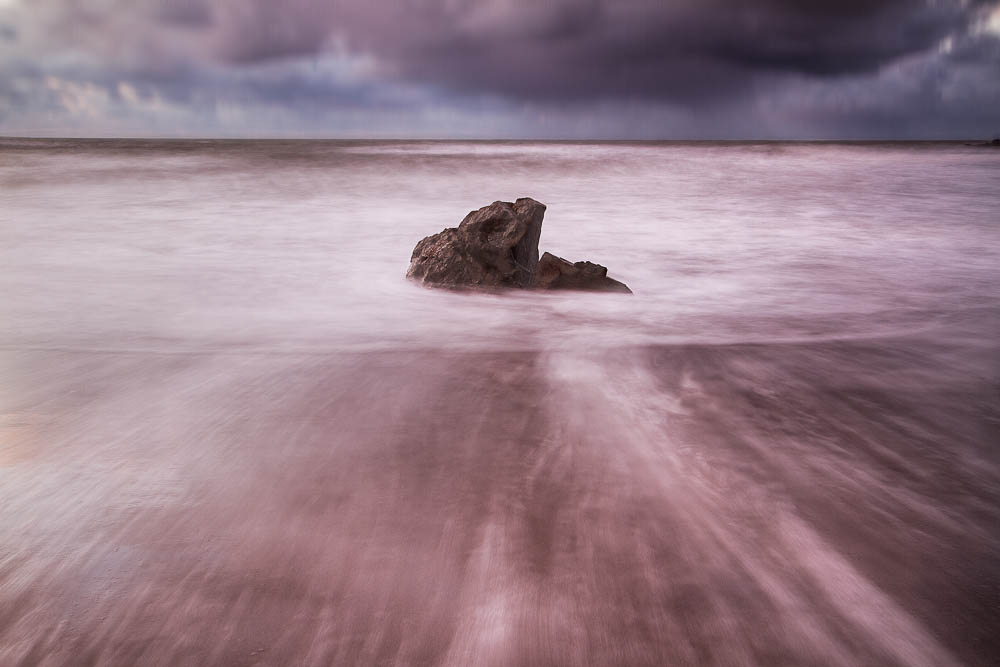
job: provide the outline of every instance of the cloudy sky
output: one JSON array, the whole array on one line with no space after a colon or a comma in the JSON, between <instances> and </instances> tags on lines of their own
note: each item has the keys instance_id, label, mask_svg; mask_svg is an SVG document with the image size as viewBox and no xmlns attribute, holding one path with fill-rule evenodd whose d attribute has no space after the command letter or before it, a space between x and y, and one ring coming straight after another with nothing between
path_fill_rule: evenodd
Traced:
<instances>
[{"instance_id":1,"label":"cloudy sky","mask_svg":"<svg viewBox=\"0 0 1000 667\"><path fill-rule=\"evenodd\" d=\"M1000 134L1000 0L0 0L0 135L85 136L672 138L987 138Z\"/></svg>"}]
</instances>

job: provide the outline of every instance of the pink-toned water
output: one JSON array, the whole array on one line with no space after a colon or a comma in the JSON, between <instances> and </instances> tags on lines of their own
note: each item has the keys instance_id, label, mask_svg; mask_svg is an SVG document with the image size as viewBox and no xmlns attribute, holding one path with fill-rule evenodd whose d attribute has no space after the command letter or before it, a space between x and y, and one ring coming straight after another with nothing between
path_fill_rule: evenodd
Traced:
<instances>
[{"instance_id":1,"label":"pink-toned water","mask_svg":"<svg viewBox=\"0 0 1000 667\"><path fill-rule=\"evenodd\" d=\"M1000 153L954 144L611 144L408 142L103 142L0 140L0 665L962 665L990 665L1000 659L1000 192ZM402 279L414 243L492 200L531 196L548 205L541 249L607 265L636 295L460 294L422 289Z\"/></svg>"}]
</instances>

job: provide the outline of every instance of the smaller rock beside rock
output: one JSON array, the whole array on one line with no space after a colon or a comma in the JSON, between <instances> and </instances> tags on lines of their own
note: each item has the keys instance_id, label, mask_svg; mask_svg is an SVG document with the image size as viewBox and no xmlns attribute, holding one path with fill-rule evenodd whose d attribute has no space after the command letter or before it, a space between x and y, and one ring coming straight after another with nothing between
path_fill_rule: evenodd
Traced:
<instances>
[{"instance_id":1,"label":"smaller rock beside rock","mask_svg":"<svg viewBox=\"0 0 1000 667\"><path fill-rule=\"evenodd\" d=\"M534 280L532 286L538 289L556 289L602 291L627 293L632 294L631 290L623 283L608 277L606 267L587 261L571 263L546 251L539 260L535 269Z\"/></svg>"}]
</instances>

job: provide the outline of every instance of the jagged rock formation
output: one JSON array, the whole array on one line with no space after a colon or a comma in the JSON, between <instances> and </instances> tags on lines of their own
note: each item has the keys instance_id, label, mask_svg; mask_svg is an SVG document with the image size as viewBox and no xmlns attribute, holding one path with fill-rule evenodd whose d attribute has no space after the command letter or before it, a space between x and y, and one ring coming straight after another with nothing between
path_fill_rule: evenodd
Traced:
<instances>
[{"instance_id":1,"label":"jagged rock formation","mask_svg":"<svg viewBox=\"0 0 1000 667\"><path fill-rule=\"evenodd\" d=\"M494 287L529 287L538 261L538 245L545 205L529 198L522 198L513 203L497 201L490 205L469 213L457 228L450 228L421 240L414 249L407 276L431 285Z\"/></svg>"},{"instance_id":2,"label":"jagged rock formation","mask_svg":"<svg viewBox=\"0 0 1000 667\"><path fill-rule=\"evenodd\" d=\"M607 268L590 262L572 263L547 253L539 261L538 246L546 206L530 198L521 198L512 203L499 201L468 214L457 228L450 228L421 240L413 251L407 277L434 286L452 287L566 289L610 291L632 293L624 284L607 277Z\"/></svg>"}]
</instances>

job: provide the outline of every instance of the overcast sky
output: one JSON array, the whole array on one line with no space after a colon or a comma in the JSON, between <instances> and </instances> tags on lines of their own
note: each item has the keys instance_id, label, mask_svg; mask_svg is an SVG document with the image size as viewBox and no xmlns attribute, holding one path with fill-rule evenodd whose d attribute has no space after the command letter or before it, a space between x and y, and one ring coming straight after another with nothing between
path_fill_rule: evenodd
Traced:
<instances>
[{"instance_id":1,"label":"overcast sky","mask_svg":"<svg viewBox=\"0 0 1000 667\"><path fill-rule=\"evenodd\" d=\"M0 0L0 134L55 136L438 137L535 138L986 138L1000 135L1000 0Z\"/></svg>"}]
</instances>

